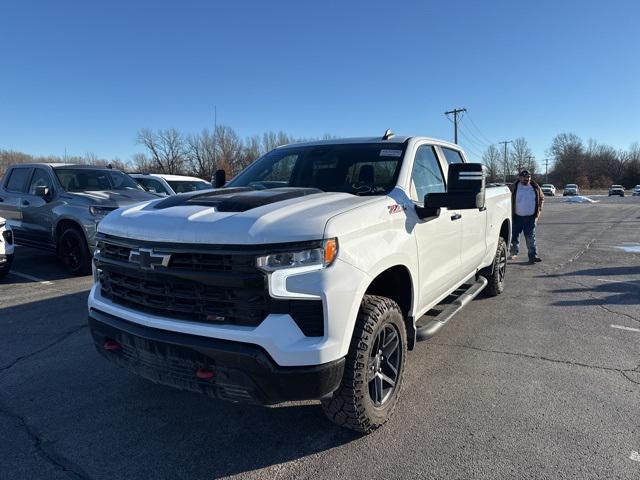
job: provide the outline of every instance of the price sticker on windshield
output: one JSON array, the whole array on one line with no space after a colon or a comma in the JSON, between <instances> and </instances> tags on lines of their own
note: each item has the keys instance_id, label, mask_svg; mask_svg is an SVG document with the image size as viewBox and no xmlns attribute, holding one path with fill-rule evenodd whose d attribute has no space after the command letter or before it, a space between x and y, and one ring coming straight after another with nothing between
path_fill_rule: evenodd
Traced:
<instances>
[{"instance_id":1,"label":"price sticker on windshield","mask_svg":"<svg viewBox=\"0 0 640 480\"><path fill-rule=\"evenodd\" d=\"M394 157L400 157L402 154L402 150L388 149L382 149L379 156Z\"/></svg>"}]
</instances>

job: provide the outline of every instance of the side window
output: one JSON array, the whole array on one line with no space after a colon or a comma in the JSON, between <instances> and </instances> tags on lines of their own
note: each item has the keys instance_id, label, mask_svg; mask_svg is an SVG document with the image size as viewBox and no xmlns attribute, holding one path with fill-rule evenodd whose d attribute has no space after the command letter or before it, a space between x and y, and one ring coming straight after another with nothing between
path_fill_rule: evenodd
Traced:
<instances>
[{"instance_id":1,"label":"side window","mask_svg":"<svg viewBox=\"0 0 640 480\"><path fill-rule=\"evenodd\" d=\"M25 191L26 183L28 179L31 169L22 167L24 168L13 168L5 185L6 190L11 192L22 193Z\"/></svg>"},{"instance_id":2,"label":"side window","mask_svg":"<svg viewBox=\"0 0 640 480\"><path fill-rule=\"evenodd\" d=\"M162 184L162 183L158 181L153 179L144 178L142 179L137 179L145 188L151 191L155 191L157 193L168 193L166 189Z\"/></svg>"},{"instance_id":3,"label":"side window","mask_svg":"<svg viewBox=\"0 0 640 480\"><path fill-rule=\"evenodd\" d=\"M443 175L435 152L433 147L428 145L423 145L417 148L412 173L412 181L414 188L412 191L413 200L421 202L424 200L424 196L429 193L440 192L445 192L445 184Z\"/></svg>"},{"instance_id":4,"label":"side window","mask_svg":"<svg viewBox=\"0 0 640 480\"><path fill-rule=\"evenodd\" d=\"M463 163L463 160L461 156L460 152L448 148L442 147L442 150L446 159L448 164L450 165L456 163Z\"/></svg>"},{"instance_id":5,"label":"side window","mask_svg":"<svg viewBox=\"0 0 640 480\"><path fill-rule=\"evenodd\" d=\"M32 195L36 195L36 187L47 187L51 190L51 183L50 178L47 172L40 168L35 168L30 184L28 192Z\"/></svg>"}]
</instances>

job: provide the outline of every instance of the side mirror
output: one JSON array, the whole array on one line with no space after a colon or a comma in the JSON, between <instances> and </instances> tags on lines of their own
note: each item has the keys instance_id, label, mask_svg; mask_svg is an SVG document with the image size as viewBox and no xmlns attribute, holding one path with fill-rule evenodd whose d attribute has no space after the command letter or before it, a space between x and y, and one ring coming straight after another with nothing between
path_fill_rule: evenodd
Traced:
<instances>
[{"instance_id":1,"label":"side mirror","mask_svg":"<svg viewBox=\"0 0 640 480\"><path fill-rule=\"evenodd\" d=\"M50 197L50 190L48 187L42 186L37 186L36 188L35 186L35 190L34 194L42 198L46 201L48 201Z\"/></svg>"},{"instance_id":2,"label":"side mirror","mask_svg":"<svg viewBox=\"0 0 640 480\"><path fill-rule=\"evenodd\" d=\"M484 165L477 163L458 163L449 165L447 184L447 192L443 193L429 193L425 195L424 202L424 207L419 209L418 213L421 218L426 218L429 216L437 216L439 209L444 207L452 210L465 209L483 209L485 205L485 169Z\"/></svg>"},{"instance_id":3,"label":"side mirror","mask_svg":"<svg viewBox=\"0 0 640 480\"><path fill-rule=\"evenodd\" d=\"M214 188L220 188L224 186L226 182L226 174L224 170L220 169L219 169L214 173L214 177L212 183Z\"/></svg>"}]
</instances>

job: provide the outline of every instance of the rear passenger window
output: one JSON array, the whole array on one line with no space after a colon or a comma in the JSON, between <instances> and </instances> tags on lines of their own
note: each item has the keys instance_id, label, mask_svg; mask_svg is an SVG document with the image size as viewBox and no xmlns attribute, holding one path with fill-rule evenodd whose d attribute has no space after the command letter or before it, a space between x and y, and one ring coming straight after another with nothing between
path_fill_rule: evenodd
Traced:
<instances>
[{"instance_id":1,"label":"rear passenger window","mask_svg":"<svg viewBox=\"0 0 640 480\"><path fill-rule=\"evenodd\" d=\"M463 160L460 153L458 151L443 147L442 149L448 164L463 163Z\"/></svg>"},{"instance_id":2,"label":"rear passenger window","mask_svg":"<svg viewBox=\"0 0 640 480\"><path fill-rule=\"evenodd\" d=\"M412 181L415 193L412 190L412 197L415 195L418 198L412 198L415 201L423 202L425 194L439 192L445 192L445 184L443 175L436 155L433 147L428 145L423 145L417 148L412 173Z\"/></svg>"},{"instance_id":3,"label":"rear passenger window","mask_svg":"<svg viewBox=\"0 0 640 480\"><path fill-rule=\"evenodd\" d=\"M30 168L14 168L11 172L6 184L5 187L8 191L15 192L23 193L31 170Z\"/></svg>"}]
</instances>

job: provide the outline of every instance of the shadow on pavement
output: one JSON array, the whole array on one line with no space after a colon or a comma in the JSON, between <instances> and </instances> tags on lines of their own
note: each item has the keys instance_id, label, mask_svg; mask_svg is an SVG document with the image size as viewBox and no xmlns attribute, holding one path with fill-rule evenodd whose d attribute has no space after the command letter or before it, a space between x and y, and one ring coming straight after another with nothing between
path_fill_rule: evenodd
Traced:
<instances>
[{"instance_id":1,"label":"shadow on pavement","mask_svg":"<svg viewBox=\"0 0 640 480\"><path fill-rule=\"evenodd\" d=\"M579 270L565 273L543 275L540 277L551 278L577 276L594 276L607 277L615 275L640 275L640 266L624 266L620 267L613 267L595 268Z\"/></svg>"},{"instance_id":2,"label":"shadow on pavement","mask_svg":"<svg viewBox=\"0 0 640 480\"><path fill-rule=\"evenodd\" d=\"M215 478L244 473L320 453L356 440L360 435L333 425L325 417L318 402L302 402L269 408L214 400L204 396L155 384L127 372L101 358L95 350L86 325L87 291L0 309L0 401L18 415L28 419L33 428L51 439L58 455L68 459L85 471L112 478L129 471L129 478Z\"/></svg>"},{"instance_id":3,"label":"shadow on pavement","mask_svg":"<svg viewBox=\"0 0 640 480\"><path fill-rule=\"evenodd\" d=\"M33 282L37 280L27 278L20 276L21 274L31 276L40 281L52 281L64 279L77 278L70 275L55 254L55 253L22 246L17 246L13 265L9 274L4 278L0 280L0 285L21 284Z\"/></svg>"},{"instance_id":4,"label":"shadow on pavement","mask_svg":"<svg viewBox=\"0 0 640 480\"><path fill-rule=\"evenodd\" d=\"M581 288L572 288L555 290L555 293L586 293L603 294L608 296L602 298L594 298L575 300L564 300L553 303L553 305L562 306L595 305L633 305L640 304L640 281L605 283L591 287Z\"/></svg>"}]
</instances>

